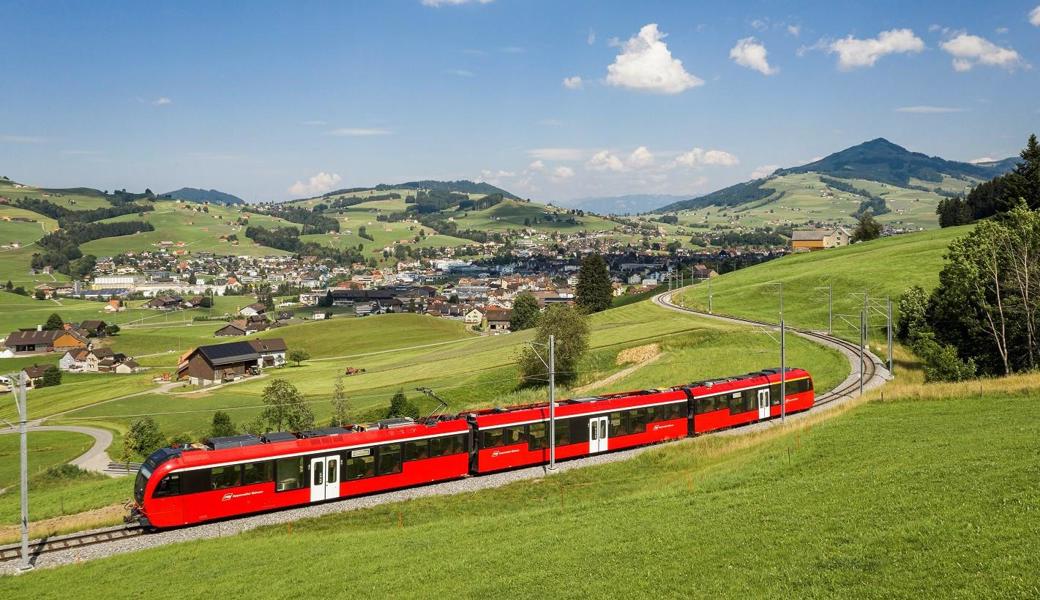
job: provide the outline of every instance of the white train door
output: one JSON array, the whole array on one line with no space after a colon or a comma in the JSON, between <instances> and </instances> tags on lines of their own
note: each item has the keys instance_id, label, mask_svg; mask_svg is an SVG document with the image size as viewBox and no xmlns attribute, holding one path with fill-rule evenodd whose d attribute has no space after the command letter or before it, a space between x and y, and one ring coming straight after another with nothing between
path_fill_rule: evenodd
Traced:
<instances>
[{"instance_id":1,"label":"white train door","mask_svg":"<svg viewBox=\"0 0 1040 600\"><path fill-rule=\"evenodd\" d=\"M770 416L770 393L769 388L759 389L757 393L758 405L758 419L768 419Z\"/></svg>"},{"instance_id":2,"label":"white train door","mask_svg":"<svg viewBox=\"0 0 1040 600\"><path fill-rule=\"evenodd\" d=\"M608 447L609 429L609 418L605 416L601 417L592 417L589 421L589 454L607 451Z\"/></svg>"},{"instance_id":3,"label":"white train door","mask_svg":"<svg viewBox=\"0 0 1040 600\"><path fill-rule=\"evenodd\" d=\"M310 462L310 475L311 503L339 497L339 456L329 456L327 457L313 458Z\"/></svg>"}]
</instances>

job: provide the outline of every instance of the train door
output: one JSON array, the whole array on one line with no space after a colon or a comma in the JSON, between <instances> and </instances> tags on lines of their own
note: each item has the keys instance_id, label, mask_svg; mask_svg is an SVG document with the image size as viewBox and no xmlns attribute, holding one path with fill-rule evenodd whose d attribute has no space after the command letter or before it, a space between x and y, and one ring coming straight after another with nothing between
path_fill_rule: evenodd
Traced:
<instances>
[{"instance_id":1,"label":"train door","mask_svg":"<svg viewBox=\"0 0 1040 600\"><path fill-rule=\"evenodd\" d=\"M769 388L766 388L758 390L758 419L767 419L770 415L770 395Z\"/></svg>"},{"instance_id":2,"label":"train door","mask_svg":"<svg viewBox=\"0 0 1040 600\"><path fill-rule=\"evenodd\" d=\"M328 457L313 458L310 463L311 503L339 497L339 456L328 456Z\"/></svg>"},{"instance_id":3,"label":"train door","mask_svg":"<svg viewBox=\"0 0 1040 600\"><path fill-rule=\"evenodd\" d=\"M602 417L592 417L589 421L589 453L605 452L608 448L609 426L609 417L604 416Z\"/></svg>"}]
</instances>

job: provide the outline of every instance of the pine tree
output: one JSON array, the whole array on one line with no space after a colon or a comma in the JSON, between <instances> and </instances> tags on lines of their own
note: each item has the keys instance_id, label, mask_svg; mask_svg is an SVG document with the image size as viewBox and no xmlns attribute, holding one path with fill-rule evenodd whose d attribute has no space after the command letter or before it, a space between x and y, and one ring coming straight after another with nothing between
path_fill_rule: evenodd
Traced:
<instances>
[{"instance_id":1,"label":"pine tree","mask_svg":"<svg viewBox=\"0 0 1040 600\"><path fill-rule=\"evenodd\" d=\"M414 419L418 419L420 415L418 407L407 398L402 389L399 389L391 399L390 406L386 415L387 418L398 417L408 417Z\"/></svg>"},{"instance_id":2,"label":"pine tree","mask_svg":"<svg viewBox=\"0 0 1040 600\"><path fill-rule=\"evenodd\" d=\"M586 313L598 312L610 308L612 301L612 284L606 263L602 256L597 254L590 254L583 259L579 272L579 279L576 292L576 303Z\"/></svg>"},{"instance_id":3,"label":"pine tree","mask_svg":"<svg viewBox=\"0 0 1040 600\"><path fill-rule=\"evenodd\" d=\"M220 411L215 411L211 424L210 437L223 437L236 435L237 431L230 417L226 412Z\"/></svg>"},{"instance_id":4,"label":"pine tree","mask_svg":"<svg viewBox=\"0 0 1040 600\"><path fill-rule=\"evenodd\" d=\"M60 330L64 328L64 322L61 316L57 313L52 313L48 318L44 326L44 330Z\"/></svg>"}]
</instances>

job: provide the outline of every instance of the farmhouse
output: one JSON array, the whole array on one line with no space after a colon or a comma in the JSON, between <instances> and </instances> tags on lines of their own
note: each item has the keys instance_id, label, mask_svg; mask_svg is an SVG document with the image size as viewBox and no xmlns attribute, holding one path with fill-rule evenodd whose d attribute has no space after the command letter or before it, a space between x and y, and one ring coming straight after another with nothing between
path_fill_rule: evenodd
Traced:
<instances>
[{"instance_id":1,"label":"farmhouse","mask_svg":"<svg viewBox=\"0 0 1040 600\"><path fill-rule=\"evenodd\" d=\"M205 386L227 381L233 381L257 373L264 367L284 365L286 349L284 341L279 338L272 339L235 342L197 347L181 357L177 373L177 379L186 379L193 385Z\"/></svg>"},{"instance_id":2,"label":"farmhouse","mask_svg":"<svg viewBox=\"0 0 1040 600\"><path fill-rule=\"evenodd\" d=\"M488 330L495 332L505 332L510 331L510 322L512 314L512 310L500 309L488 309L485 316L487 322Z\"/></svg>"},{"instance_id":3,"label":"farmhouse","mask_svg":"<svg viewBox=\"0 0 1040 600\"><path fill-rule=\"evenodd\" d=\"M25 379L26 387L31 388L36 388L42 381L45 373L50 366L51 365L35 365L34 365L23 368L22 373Z\"/></svg>"},{"instance_id":4,"label":"farmhouse","mask_svg":"<svg viewBox=\"0 0 1040 600\"><path fill-rule=\"evenodd\" d=\"M243 336L269 329L269 325L264 321L238 319L232 321L215 331L215 336Z\"/></svg>"},{"instance_id":5,"label":"farmhouse","mask_svg":"<svg viewBox=\"0 0 1040 600\"><path fill-rule=\"evenodd\" d=\"M19 330L8 335L4 343L9 352L15 354L30 354L57 351L65 351L80 348L86 348L88 344L84 336L73 330L43 330L41 325L34 330Z\"/></svg>"},{"instance_id":6,"label":"farmhouse","mask_svg":"<svg viewBox=\"0 0 1040 600\"><path fill-rule=\"evenodd\" d=\"M239 310L239 314L246 317L253 317L264 314L266 311L265 305L261 303L255 303L248 305Z\"/></svg>"},{"instance_id":7,"label":"farmhouse","mask_svg":"<svg viewBox=\"0 0 1040 600\"><path fill-rule=\"evenodd\" d=\"M841 227L833 229L797 230L793 232L791 242L792 249L796 251L811 251L846 246L850 243L850 235L847 230Z\"/></svg>"}]
</instances>

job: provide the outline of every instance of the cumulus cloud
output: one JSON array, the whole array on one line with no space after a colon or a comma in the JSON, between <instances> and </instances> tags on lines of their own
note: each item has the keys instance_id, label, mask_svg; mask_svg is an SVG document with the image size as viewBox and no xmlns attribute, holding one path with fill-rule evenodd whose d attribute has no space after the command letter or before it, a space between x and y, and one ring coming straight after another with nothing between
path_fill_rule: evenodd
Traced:
<instances>
[{"instance_id":1,"label":"cumulus cloud","mask_svg":"<svg viewBox=\"0 0 1040 600\"><path fill-rule=\"evenodd\" d=\"M629 156L627 160L627 164L630 168L639 169L648 167L654 164L655 156L644 146L640 146L633 151Z\"/></svg>"},{"instance_id":2,"label":"cumulus cloud","mask_svg":"<svg viewBox=\"0 0 1040 600\"><path fill-rule=\"evenodd\" d=\"M858 39L850 35L845 38L833 41L826 45L826 51L838 54L838 63L840 69L847 70L862 67L869 67L874 65L878 59L888 54L919 53L925 48L924 42L914 34L912 30L908 29L896 29L880 32L876 38Z\"/></svg>"},{"instance_id":3,"label":"cumulus cloud","mask_svg":"<svg viewBox=\"0 0 1040 600\"><path fill-rule=\"evenodd\" d=\"M489 4L494 0L421 0L421 4L424 6L438 8L444 6L454 6L468 4Z\"/></svg>"},{"instance_id":4,"label":"cumulus cloud","mask_svg":"<svg viewBox=\"0 0 1040 600\"><path fill-rule=\"evenodd\" d=\"M619 172L624 170L624 164L620 158L606 150L603 150L593 155L586 163L586 168L595 171L608 171Z\"/></svg>"},{"instance_id":5,"label":"cumulus cloud","mask_svg":"<svg viewBox=\"0 0 1040 600\"><path fill-rule=\"evenodd\" d=\"M766 177L770 175L777 170L781 166L773 164L774 165L766 165L758 166L755 170L751 172L750 177L753 179L758 179Z\"/></svg>"},{"instance_id":6,"label":"cumulus cloud","mask_svg":"<svg viewBox=\"0 0 1040 600\"><path fill-rule=\"evenodd\" d=\"M545 163L541 160L535 160L528 165L528 171L539 172L545 170Z\"/></svg>"},{"instance_id":7,"label":"cumulus cloud","mask_svg":"<svg viewBox=\"0 0 1040 600\"><path fill-rule=\"evenodd\" d=\"M666 35L659 31L656 24L648 24L641 28L638 34L626 41L612 64L608 66L608 74L606 80L609 85L640 91L669 94L676 94L703 84L703 80L687 72L684 68L681 60L674 58L663 39Z\"/></svg>"},{"instance_id":8,"label":"cumulus cloud","mask_svg":"<svg viewBox=\"0 0 1040 600\"><path fill-rule=\"evenodd\" d=\"M565 88L573 90L581 89L584 82L580 76L571 76L563 79L562 83Z\"/></svg>"},{"instance_id":9,"label":"cumulus cloud","mask_svg":"<svg viewBox=\"0 0 1040 600\"><path fill-rule=\"evenodd\" d=\"M773 75L779 70L769 65L767 58L767 51L764 45L756 41L755 37L749 37L739 40L729 53L730 58L739 65L746 67L759 72L765 75Z\"/></svg>"},{"instance_id":10,"label":"cumulus cloud","mask_svg":"<svg viewBox=\"0 0 1040 600\"><path fill-rule=\"evenodd\" d=\"M558 147L556 148L540 148L532 149L527 151L528 155L538 160L559 161L574 161L581 160L585 155L585 151L577 148L566 148Z\"/></svg>"},{"instance_id":11,"label":"cumulus cloud","mask_svg":"<svg viewBox=\"0 0 1040 600\"><path fill-rule=\"evenodd\" d=\"M1021 57L1015 50L998 46L985 38L965 33L961 33L942 43L941 48L953 57L953 68L959 72L967 71L978 65L999 67L1011 70L1024 65Z\"/></svg>"},{"instance_id":12,"label":"cumulus cloud","mask_svg":"<svg viewBox=\"0 0 1040 600\"><path fill-rule=\"evenodd\" d=\"M573 177L575 173L573 169L569 167L565 166L560 166L553 170L552 175L552 179L557 182L565 180Z\"/></svg>"},{"instance_id":13,"label":"cumulus cloud","mask_svg":"<svg viewBox=\"0 0 1040 600\"><path fill-rule=\"evenodd\" d=\"M1029 21L1032 25L1040 27L1040 4L1030 12L1029 17Z\"/></svg>"},{"instance_id":14,"label":"cumulus cloud","mask_svg":"<svg viewBox=\"0 0 1040 600\"><path fill-rule=\"evenodd\" d=\"M321 172L309 178L308 182L298 181L288 188L289 193L294 196L313 196L325 193L332 190L341 182L342 178L337 174L332 174L324 172Z\"/></svg>"},{"instance_id":15,"label":"cumulus cloud","mask_svg":"<svg viewBox=\"0 0 1040 600\"><path fill-rule=\"evenodd\" d=\"M389 130L381 128L361 128L349 127L347 128L339 128L331 130L326 133L329 135L343 137L359 137L378 136L389 135L393 132Z\"/></svg>"},{"instance_id":16,"label":"cumulus cloud","mask_svg":"<svg viewBox=\"0 0 1040 600\"><path fill-rule=\"evenodd\" d=\"M172 100L167 97L159 97L152 102L153 105L158 106L163 106L167 105L172 104Z\"/></svg>"},{"instance_id":17,"label":"cumulus cloud","mask_svg":"<svg viewBox=\"0 0 1040 600\"><path fill-rule=\"evenodd\" d=\"M923 105L917 105L913 106L909 106L899 107L894 110L897 112L919 114L939 114L963 112L967 109L962 108L941 106Z\"/></svg>"},{"instance_id":18,"label":"cumulus cloud","mask_svg":"<svg viewBox=\"0 0 1040 600\"><path fill-rule=\"evenodd\" d=\"M696 147L691 150L683 153L676 157L675 164L688 167L711 166L734 166L739 164L739 159L734 155L725 151L713 149L706 150Z\"/></svg>"},{"instance_id":19,"label":"cumulus cloud","mask_svg":"<svg viewBox=\"0 0 1040 600\"><path fill-rule=\"evenodd\" d=\"M974 164L979 164L986 163L995 162L999 159L994 158L990 156L982 156L984 157L979 157L968 161L969 163Z\"/></svg>"},{"instance_id":20,"label":"cumulus cloud","mask_svg":"<svg viewBox=\"0 0 1040 600\"><path fill-rule=\"evenodd\" d=\"M786 27L788 34L798 38L801 32L801 26L796 24L788 24Z\"/></svg>"}]
</instances>

